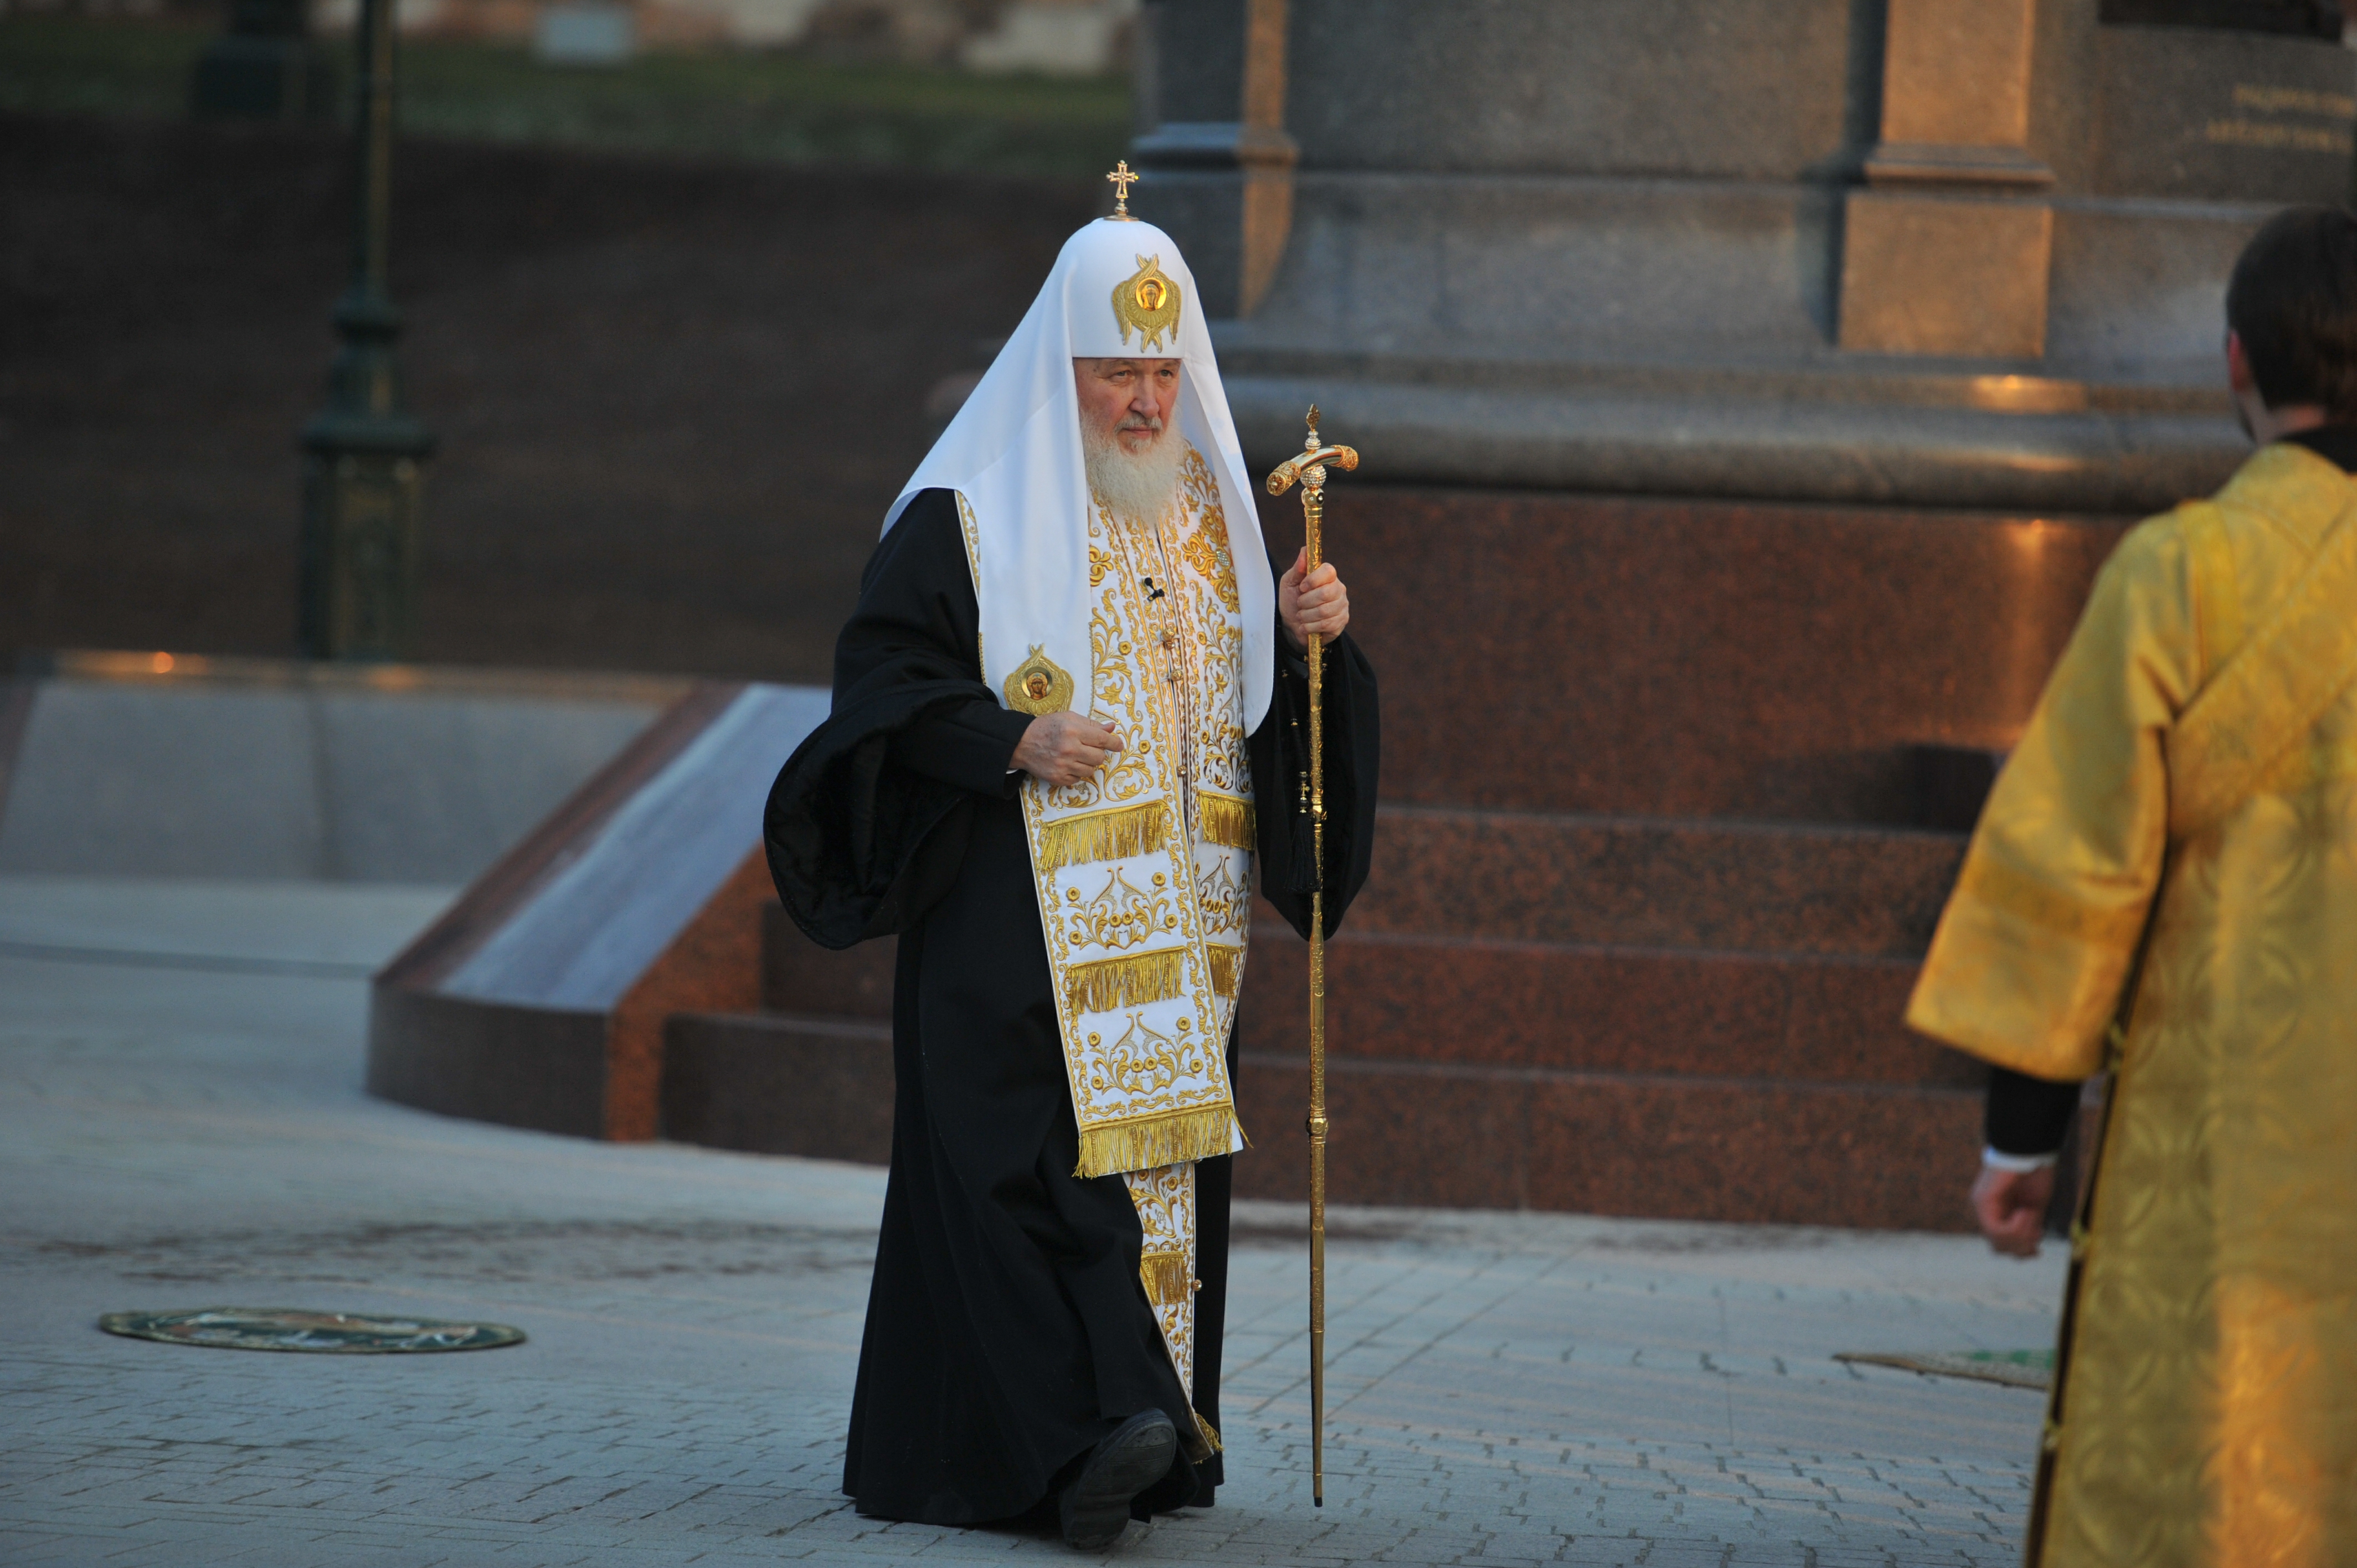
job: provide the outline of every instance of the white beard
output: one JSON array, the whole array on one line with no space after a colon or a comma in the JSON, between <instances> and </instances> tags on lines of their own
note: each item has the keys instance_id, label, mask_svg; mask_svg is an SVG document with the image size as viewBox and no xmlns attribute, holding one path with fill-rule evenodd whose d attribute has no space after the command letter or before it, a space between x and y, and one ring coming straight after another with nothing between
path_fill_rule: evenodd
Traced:
<instances>
[{"instance_id":1,"label":"white beard","mask_svg":"<svg viewBox=\"0 0 2357 1568\"><path fill-rule=\"evenodd\" d=\"M1159 519L1175 496L1185 443L1168 424L1158 438L1145 453L1132 454L1121 446L1114 434L1083 430L1085 472L1092 493L1118 517L1135 524L1149 525Z\"/></svg>"}]
</instances>

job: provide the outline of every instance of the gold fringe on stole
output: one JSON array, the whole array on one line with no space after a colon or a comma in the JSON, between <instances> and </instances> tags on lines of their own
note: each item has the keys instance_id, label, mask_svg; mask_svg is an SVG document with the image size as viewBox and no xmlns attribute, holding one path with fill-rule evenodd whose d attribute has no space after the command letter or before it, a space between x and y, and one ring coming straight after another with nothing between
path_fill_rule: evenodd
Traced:
<instances>
[{"instance_id":1,"label":"gold fringe on stole","mask_svg":"<svg viewBox=\"0 0 2357 1568\"><path fill-rule=\"evenodd\" d=\"M1184 1304L1192 1294L1193 1282L1188 1253L1183 1251L1144 1252L1141 1257L1140 1273L1148 1299L1157 1305L1176 1305Z\"/></svg>"},{"instance_id":2,"label":"gold fringe on stole","mask_svg":"<svg viewBox=\"0 0 2357 1568\"><path fill-rule=\"evenodd\" d=\"M1087 813L1046 822L1040 829L1039 870L1043 873L1065 866L1131 857L1161 850L1167 843L1167 814L1161 801L1149 802Z\"/></svg>"},{"instance_id":3,"label":"gold fringe on stole","mask_svg":"<svg viewBox=\"0 0 2357 1568\"><path fill-rule=\"evenodd\" d=\"M1254 849L1255 823L1251 801L1205 790L1197 793L1197 819L1204 843L1243 850Z\"/></svg>"},{"instance_id":4,"label":"gold fringe on stole","mask_svg":"<svg viewBox=\"0 0 2357 1568\"><path fill-rule=\"evenodd\" d=\"M1184 989L1185 949L1168 950L1068 966L1065 977L1069 1001L1074 1013L1103 1013L1178 996Z\"/></svg>"},{"instance_id":5,"label":"gold fringe on stole","mask_svg":"<svg viewBox=\"0 0 2357 1568\"><path fill-rule=\"evenodd\" d=\"M1240 973L1244 949L1241 946L1220 943L1206 943L1205 950L1214 992L1222 998L1234 999L1238 993Z\"/></svg>"},{"instance_id":6,"label":"gold fringe on stole","mask_svg":"<svg viewBox=\"0 0 2357 1568\"><path fill-rule=\"evenodd\" d=\"M1073 1174L1084 1178L1218 1157L1231 1153L1235 1125L1232 1110L1224 1104L1082 1127L1080 1133L1080 1162Z\"/></svg>"},{"instance_id":7,"label":"gold fringe on stole","mask_svg":"<svg viewBox=\"0 0 2357 1568\"><path fill-rule=\"evenodd\" d=\"M1193 1419L1194 1430L1191 1434L1182 1428L1179 1434L1180 1444L1190 1462L1197 1465L1206 1463L1213 1454L1223 1451L1215 1429L1190 1407L1189 1413Z\"/></svg>"}]
</instances>

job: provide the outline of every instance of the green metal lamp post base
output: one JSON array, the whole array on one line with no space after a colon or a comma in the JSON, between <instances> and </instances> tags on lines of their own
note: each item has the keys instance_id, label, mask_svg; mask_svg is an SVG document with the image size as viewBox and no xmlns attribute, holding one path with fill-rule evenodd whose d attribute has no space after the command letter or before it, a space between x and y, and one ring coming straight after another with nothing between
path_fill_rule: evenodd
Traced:
<instances>
[{"instance_id":1,"label":"green metal lamp post base","mask_svg":"<svg viewBox=\"0 0 2357 1568\"><path fill-rule=\"evenodd\" d=\"M310 657L355 660L391 660L407 657L414 647L420 545L422 454L313 447L305 453L302 612L301 638Z\"/></svg>"}]
</instances>

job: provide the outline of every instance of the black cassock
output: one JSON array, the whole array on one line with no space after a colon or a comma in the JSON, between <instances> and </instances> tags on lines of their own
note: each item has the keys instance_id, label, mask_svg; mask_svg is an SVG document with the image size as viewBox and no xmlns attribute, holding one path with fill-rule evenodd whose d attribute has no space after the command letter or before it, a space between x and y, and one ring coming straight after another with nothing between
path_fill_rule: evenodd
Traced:
<instances>
[{"instance_id":1,"label":"black cassock","mask_svg":"<svg viewBox=\"0 0 2357 1568\"><path fill-rule=\"evenodd\" d=\"M830 948L899 932L893 1008L896 1100L891 1165L850 1425L844 1487L866 1515L955 1525L1016 1516L1042 1501L1095 1443L1132 1414L1159 1407L1187 1434L1189 1402L1217 1427L1232 1157L1200 1163L1196 1387L1182 1391L1139 1277L1141 1228L1123 1177L1077 1178L1078 1139L1011 754L1030 719L1002 708L979 676L977 607L952 494L936 489L915 497L866 566L859 607L838 640L832 715L789 760L771 792L765 826L770 862L785 905L808 935ZM1250 741L1263 892L1299 931L1308 932L1310 849L1300 791L1308 763L1307 670L1279 634L1275 693L1267 717ZM1372 671L1346 635L1325 660L1328 929L1367 875L1379 748ZM1198 1466L1180 1462L1132 1511L1206 1505L1222 1475L1217 1455ZM1255 1128L1271 1158L1293 1157L1286 1128Z\"/></svg>"}]
</instances>

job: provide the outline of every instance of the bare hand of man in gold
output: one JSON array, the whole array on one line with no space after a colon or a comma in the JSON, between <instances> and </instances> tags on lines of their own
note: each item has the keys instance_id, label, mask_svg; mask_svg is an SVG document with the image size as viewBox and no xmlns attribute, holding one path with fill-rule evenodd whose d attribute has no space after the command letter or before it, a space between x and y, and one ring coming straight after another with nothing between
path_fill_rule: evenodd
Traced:
<instances>
[{"instance_id":1,"label":"bare hand of man in gold","mask_svg":"<svg viewBox=\"0 0 2357 1568\"><path fill-rule=\"evenodd\" d=\"M1307 638L1314 634L1330 643L1346 630L1350 618L1347 591L1331 562L1323 563L1305 578L1307 553L1304 548L1278 583L1279 611L1288 637L1297 651L1306 650Z\"/></svg>"},{"instance_id":2,"label":"bare hand of man in gold","mask_svg":"<svg viewBox=\"0 0 2357 1568\"><path fill-rule=\"evenodd\" d=\"M2008 1171L1985 1165L1972 1188L1971 1200L1980 1229L1995 1251L2014 1257L2031 1258L2039 1254L2046 1211L2053 1193L2056 1171L2051 1165L2029 1171Z\"/></svg>"},{"instance_id":3,"label":"bare hand of man in gold","mask_svg":"<svg viewBox=\"0 0 2357 1568\"><path fill-rule=\"evenodd\" d=\"M1113 726L1066 710L1035 717L1012 754L1010 765L1049 785L1067 786L1081 783L1097 772L1125 745Z\"/></svg>"}]
</instances>

